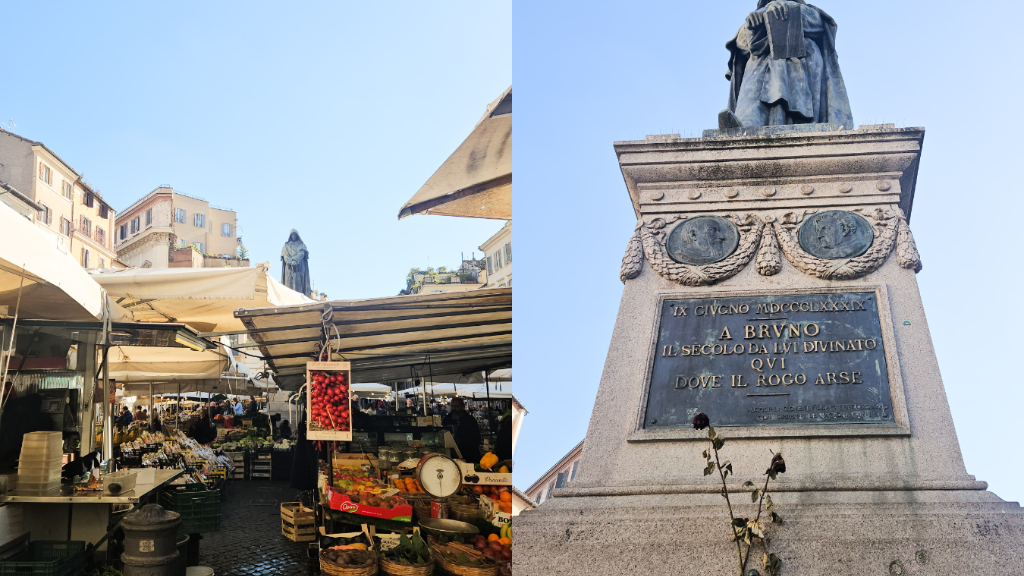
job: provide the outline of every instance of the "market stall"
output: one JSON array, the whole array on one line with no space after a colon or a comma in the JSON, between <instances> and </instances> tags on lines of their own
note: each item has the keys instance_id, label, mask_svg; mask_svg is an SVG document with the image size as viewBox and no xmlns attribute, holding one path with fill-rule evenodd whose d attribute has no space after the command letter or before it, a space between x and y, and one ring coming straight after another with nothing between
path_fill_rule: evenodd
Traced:
<instances>
[{"instance_id":1,"label":"market stall","mask_svg":"<svg viewBox=\"0 0 1024 576\"><path fill-rule=\"evenodd\" d=\"M511 366L511 289L375 299L237 311L282 388L301 392L308 440L300 439L297 450L315 451L319 466L311 508L312 530L304 530L296 522L294 511L282 520L284 533L297 540L317 540L327 572L364 561L356 555L338 558L347 546L366 544L376 547L381 563L409 554L416 544L399 539L418 526L427 537L423 544L431 561L430 571L446 562L473 562L490 575L507 568L510 540L510 493L512 462L489 452L478 431L468 442L466 430L478 428L475 417L462 409L465 397L449 402L455 416L443 418L433 412L435 403L449 404L446 396L431 395L431 382L462 381ZM392 390L369 406L356 390L360 384L387 381ZM499 396L495 401L511 401L496 385L456 384L455 388ZM469 546L450 541L455 533L437 527L447 522L463 531ZM483 547L477 545L476 534L483 536ZM444 486L437 485L440 475L445 476Z\"/></svg>"}]
</instances>

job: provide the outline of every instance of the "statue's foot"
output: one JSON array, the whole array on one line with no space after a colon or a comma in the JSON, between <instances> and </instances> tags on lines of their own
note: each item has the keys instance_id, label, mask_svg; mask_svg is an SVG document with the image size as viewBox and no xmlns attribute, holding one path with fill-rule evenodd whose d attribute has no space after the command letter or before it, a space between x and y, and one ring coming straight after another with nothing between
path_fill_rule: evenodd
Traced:
<instances>
[{"instance_id":1,"label":"statue's foot","mask_svg":"<svg viewBox=\"0 0 1024 576\"><path fill-rule=\"evenodd\" d=\"M724 130L734 128L741 128L743 125L739 118L731 111L727 109L720 112L718 119L719 121L719 129Z\"/></svg>"}]
</instances>

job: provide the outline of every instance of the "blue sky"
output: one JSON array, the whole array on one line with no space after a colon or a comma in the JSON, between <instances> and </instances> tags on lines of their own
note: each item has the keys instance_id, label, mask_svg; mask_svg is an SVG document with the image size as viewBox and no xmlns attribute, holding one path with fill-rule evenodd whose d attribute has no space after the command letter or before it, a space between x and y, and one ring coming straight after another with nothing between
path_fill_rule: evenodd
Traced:
<instances>
[{"instance_id":1,"label":"blue sky","mask_svg":"<svg viewBox=\"0 0 1024 576\"><path fill-rule=\"evenodd\" d=\"M446 1L442 3L268 2L62 2L59 9L44 9L32 3L8 3L3 10L5 39L0 122L15 121L14 132L45 143L91 182L116 209L123 209L162 183L237 211L242 235L253 262L269 261L278 275L281 248L292 228L298 229L309 249L313 287L336 299L395 295L404 285L409 268L458 264L461 252L471 253L504 223L425 215L397 221L398 211L470 132L488 104L512 83L511 8L510 2Z\"/></svg>"},{"instance_id":2,"label":"blue sky","mask_svg":"<svg viewBox=\"0 0 1024 576\"><path fill-rule=\"evenodd\" d=\"M645 134L679 133L699 136L703 129L716 127L717 113L727 104L726 43L757 4L755 0L607 2L545 2L517 0L515 5L517 278L516 283L516 390L530 411L517 446L517 477L524 488L584 437L623 289L617 274L635 219L612 147L614 140L642 139ZM1006 500L1024 501L1024 460L1017 439L1024 393L1019 362L1023 331L1018 317L1021 187L1017 169L1022 149L1014 112L1023 106L1020 75L1012 74L1024 4L981 0L965 5L942 2L817 0L839 23L838 52L857 124L887 123L928 128L911 224L925 265L918 278L967 470Z\"/></svg>"}]
</instances>

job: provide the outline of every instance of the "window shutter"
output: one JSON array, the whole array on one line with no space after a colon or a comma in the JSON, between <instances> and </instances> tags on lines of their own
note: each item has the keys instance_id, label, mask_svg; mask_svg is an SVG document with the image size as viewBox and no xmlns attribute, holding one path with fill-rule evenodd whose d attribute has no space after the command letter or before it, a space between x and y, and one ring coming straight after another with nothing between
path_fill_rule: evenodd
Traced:
<instances>
[{"instance_id":1,"label":"window shutter","mask_svg":"<svg viewBox=\"0 0 1024 576\"><path fill-rule=\"evenodd\" d=\"M43 180L43 165L41 161L39 164L39 179Z\"/></svg>"}]
</instances>

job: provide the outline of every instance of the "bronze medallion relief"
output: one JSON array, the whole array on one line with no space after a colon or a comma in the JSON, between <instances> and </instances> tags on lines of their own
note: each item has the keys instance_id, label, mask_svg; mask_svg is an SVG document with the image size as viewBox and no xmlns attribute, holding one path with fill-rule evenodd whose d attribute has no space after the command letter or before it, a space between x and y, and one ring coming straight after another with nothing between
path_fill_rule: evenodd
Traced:
<instances>
[{"instance_id":1,"label":"bronze medallion relief","mask_svg":"<svg viewBox=\"0 0 1024 576\"><path fill-rule=\"evenodd\" d=\"M687 219L672 229L666 242L666 250L669 256L677 262L689 265L705 265L721 261L729 256L737 249L739 242L739 231L733 223L719 216L706 215Z\"/></svg>"},{"instance_id":2,"label":"bronze medallion relief","mask_svg":"<svg viewBox=\"0 0 1024 576\"><path fill-rule=\"evenodd\" d=\"M841 259L857 257L864 254L872 245L874 238L874 231L869 222L862 216L853 212L840 210L828 210L809 217L801 226L798 233L799 243L803 250L815 257L823 259Z\"/></svg>"}]
</instances>

